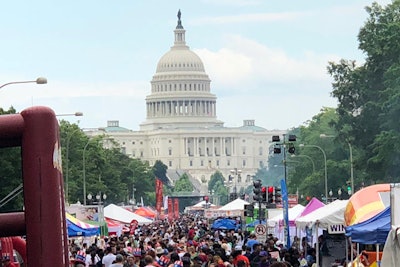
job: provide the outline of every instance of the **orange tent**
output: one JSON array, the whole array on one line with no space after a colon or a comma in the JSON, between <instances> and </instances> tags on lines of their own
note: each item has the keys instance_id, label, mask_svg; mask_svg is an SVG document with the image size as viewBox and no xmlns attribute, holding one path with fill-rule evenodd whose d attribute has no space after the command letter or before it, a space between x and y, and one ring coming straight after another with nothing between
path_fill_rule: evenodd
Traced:
<instances>
[{"instance_id":1,"label":"orange tent","mask_svg":"<svg viewBox=\"0 0 400 267\"><path fill-rule=\"evenodd\" d=\"M346 226L356 224L364 221L376 215L390 205L390 188L390 184L378 184L376 185L368 186L358 191L350 198L346 208L344 216Z\"/></svg>"},{"instance_id":2,"label":"orange tent","mask_svg":"<svg viewBox=\"0 0 400 267\"><path fill-rule=\"evenodd\" d=\"M134 211L135 214L142 216L146 218L150 218L154 219L156 217L156 213L155 213L149 209L145 207L141 207Z\"/></svg>"}]
</instances>

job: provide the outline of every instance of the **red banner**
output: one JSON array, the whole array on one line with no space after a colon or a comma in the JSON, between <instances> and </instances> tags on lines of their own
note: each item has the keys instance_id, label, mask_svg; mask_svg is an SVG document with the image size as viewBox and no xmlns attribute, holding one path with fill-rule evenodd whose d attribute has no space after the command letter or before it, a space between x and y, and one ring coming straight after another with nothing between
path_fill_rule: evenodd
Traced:
<instances>
[{"instance_id":1,"label":"red banner","mask_svg":"<svg viewBox=\"0 0 400 267\"><path fill-rule=\"evenodd\" d=\"M168 220L172 220L174 217L173 203L173 199L169 197L168 198Z\"/></svg>"},{"instance_id":2,"label":"red banner","mask_svg":"<svg viewBox=\"0 0 400 267\"><path fill-rule=\"evenodd\" d=\"M156 178L156 209L160 214L161 212L161 210L163 202L163 184L160 179Z\"/></svg>"},{"instance_id":3,"label":"red banner","mask_svg":"<svg viewBox=\"0 0 400 267\"><path fill-rule=\"evenodd\" d=\"M174 200L174 217L175 219L179 219L179 200L180 199L176 198Z\"/></svg>"}]
</instances>

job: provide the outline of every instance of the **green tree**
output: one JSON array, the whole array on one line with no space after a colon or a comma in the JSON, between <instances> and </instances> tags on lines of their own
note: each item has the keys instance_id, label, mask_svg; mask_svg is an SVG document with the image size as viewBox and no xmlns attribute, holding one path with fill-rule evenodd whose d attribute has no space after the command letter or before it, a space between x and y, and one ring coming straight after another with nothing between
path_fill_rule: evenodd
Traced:
<instances>
[{"instance_id":1,"label":"green tree","mask_svg":"<svg viewBox=\"0 0 400 267\"><path fill-rule=\"evenodd\" d=\"M0 150L0 182L1 186L0 195L0 212L13 211L18 211L22 210L23 206L23 193L14 192L22 183L22 174L21 151L21 147L2 147ZM16 110L12 107L7 110L0 108L0 115L9 114L15 114Z\"/></svg>"},{"instance_id":2,"label":"green tree","mask_svg":"<svg viewBox=\"0 0 400 267\"><path fill-rule=\"evenodd\" d=\"M365 177L366 182L370 183L381 182L399 182L400 136L397 118L400 113L399 88L399 75L400 67L399 63L400 43L400 19L398 15L400 10L400 1L396 0L384 7L376 3L366 8L369 17L358 34L359 47L366 55L365 63L358 67L354 61L342 60L338 63L329 63L328 70L334 80L332 95L338 99L339 103L338 109L339 119L335 125L340 137L349 140L359 151L355 166Z\"/></svg>"},{"instance_id":3,"label":"green tree","mask_svg":"<svg viewBox=\"0 0 400 267\"><path fill-rule=\"evenodd\" d=\"M194 188L192 184L189 179L188 175L185 172L184 174L180 176L178 180L175 182L174 187L174 192L191 192L195 189Z\"/></svg>"},{"instance_id":4,"label":"green tree","mask_svg":"<svg viewBox=\"0 0 400 267\"><path fill-rule=\"evenodd\" d=\"M211 192L213 190L215 190L215 185L218 183L223 185L225 183L225 179L220 171L217 171L213 174L212 174L208 183L208 191Z\"/></svg>"},{"instance_id":5,"label":"green tree","mask_svg":"<svg viewBox=\"0 0 400 267\"><path fill-rule=\"evenodd\" d=\"M215 173L211 175L208 185L208 191L210 192L214 192L213 196L216 196L211 199L213 199L218 198L219 204L223 205L227 203L229 198L229 189L225 184L225 179L222 174L221 172L217 171Z\"/></svg>"},{"instance_id":6,"label":"green tree","mask_svg":"<svg viewBox=\"0 0 400 267\"><path fill-rule=\"evenodd\" d=\"M168 167L162 162L163 161L157 160L154 165L153 168L153 172L155 176L156 177L162 181L163 183L164 184L169 186L170 184L169 180L166 175Z\"/></svg>"}]
</instances>

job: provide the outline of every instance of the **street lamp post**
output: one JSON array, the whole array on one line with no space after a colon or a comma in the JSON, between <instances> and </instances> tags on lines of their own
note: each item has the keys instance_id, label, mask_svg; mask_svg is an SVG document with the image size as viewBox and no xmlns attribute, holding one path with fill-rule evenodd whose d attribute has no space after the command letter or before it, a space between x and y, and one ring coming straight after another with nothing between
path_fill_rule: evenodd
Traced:
<instances>
[{"instance_id":1,"label":"street lamp post","mask_svg":"<svg viewBox=\"0 0 400 267\"><path fill-rule=\"evenodd\" d=\"M234 168L234 169L230 171L233 176L234 182L233 193L235 194L235 198L237 198L237 180L242 171L237 169L238 168Z\"/></svg>"},{"instance_id":2,"label":"street lamp post","mask_svg":"<svg viewBox=\"0 0 400 267\"><path fill-rule=\"evenodd\" d=\"M56 114L56 117L65 116L83 116L83 113L81 112L77 112L73 113L61 114Z\"/></svg>"},{"instance_id":3,"label":"street lamp post","mask_svg":"<svg viewBox=\"0 0 400 267\"><path fill-rule=\"evenodd\" d=\"M86 205L86 196L85 198L86 194L86 168L85 164L86 166L85 159L85 152L87 147L91 141L96 140L94 139L89 139L87 143L85 145L83 151L83 193L84 205Z\"/></svg>"},{"instance_id":4,"label":"street lamp post","mask_svg":"<svg viewBox=\"0 0 400 267\"><path fill-rule=\"evenodd\" d=\"M105 233L104 226L105 222L104 215L104 208L103 210L104 204L103 206L105 199L106 201L107 196L106 194L102 194L100 191L96 196L96 202L93 203L98 205L98 222L100 227L101 233L99 234L104 235ZM90 193L87 195L87 199L90 201L91 201L93 197Z\"/></svg>"},{"instance_id":5,"label":"street lamp post","mask_svg":"<svg viewBox=\"0 0 400 267\"><path fill-rule=\"evenodd\" d=\"M315 145L307 145L301 144L298 146L303 147L312 147L317 148L322 152L324 157L325 173L325 201L327 204L328 195L328 191L327 174L327 165L326 154L324 150L319 146Z\"/></svg>"},{"instance_id":6,"label":"street lamp post","mask_svg":"<svg viewBox=\"0 0 400 267\"><path fill-rule=\"evenodd\" d=\"M352 146L351 144L347 139L346 141L349 147L349 151L350 169L350 176L351 190L351 194L354 194L354 177L353 160ZM320 134L320 138L333 138L336 137L332 135Z\"/></svg>"},{"instance_id":7,"label":"street lamp post","mask_svg":"<svg viewBox=\"0 0 400 267\"><path fill-rule=\"evenodd\" d=\"M80 131L80 129L78 128L73 131L67 136L66 151L66 171L65 188L65 196L66 194L65 200L68 204L69 196L69 188L68 184L69 180L69 147L70 141L73 135L78 131Z\"/></svg>"},{"instance_id":8,"label":"street lamp post","mask_svg":"<svg viewBox=\"0 0 400 267\"><path fill-rule=\"evenodd\" d=\"M303 157L309 159L311 161L313 169L313 174L315 171L315 165L314 161L310 156L301 154L299 155L297 155L294 154L290 156L294 158L299 157Z\"/></svg>"},{"instance_id":9,"label":"street lamp post","mask_svg":"<svg viewBox=\"0 0 400 267\"><path fill-rule=\"evenodd\" d=\"M4 84L0 86L0 89L8 85L15 84L30 83L43 84L47 84L47 79L43 77L40 77L35 80L23 81L19 81L9 82Z\"/></svg>"}]
</instances>

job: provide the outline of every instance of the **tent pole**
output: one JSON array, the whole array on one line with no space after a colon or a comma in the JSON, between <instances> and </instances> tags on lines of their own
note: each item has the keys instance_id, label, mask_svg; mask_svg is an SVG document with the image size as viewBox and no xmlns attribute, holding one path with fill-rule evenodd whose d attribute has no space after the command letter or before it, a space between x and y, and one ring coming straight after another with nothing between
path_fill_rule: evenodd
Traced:
<instances>
[{"instance_id":1,"label":"tent pole","mask_svg":"<svg viewBox=\"0 0 400 267\"><path fill-rule=\"evenodd\" d=\"M317 266L321 266L319 264L320 261L319 256L319 247L318 232L318 224L315 224L315 233L317 238L316 239L316 262Z\"/></svg>"},{"instance_id":2,"label":"tent pole","mask_svg":"<svg viewBox=\"0 0 400 267\"><path fill-rule=\"evenodd\" d=\"M347 264L348 259L349 259L348 255L349 247L348 237L345 237L345 249L346 247L345 252L345 261Z\"/></svg>"},{"instance_id":3,"label":"tent pole","mask_svg":"<svg viewBox=\"0 0 400 267\"><path fill-rule=\"evenodd\" d=\"M379 261L380 263L379 254L379 246L381 245L377 244L376 245L376 262L378 266L380 266Z\"/></svg>"}]
</instances>

